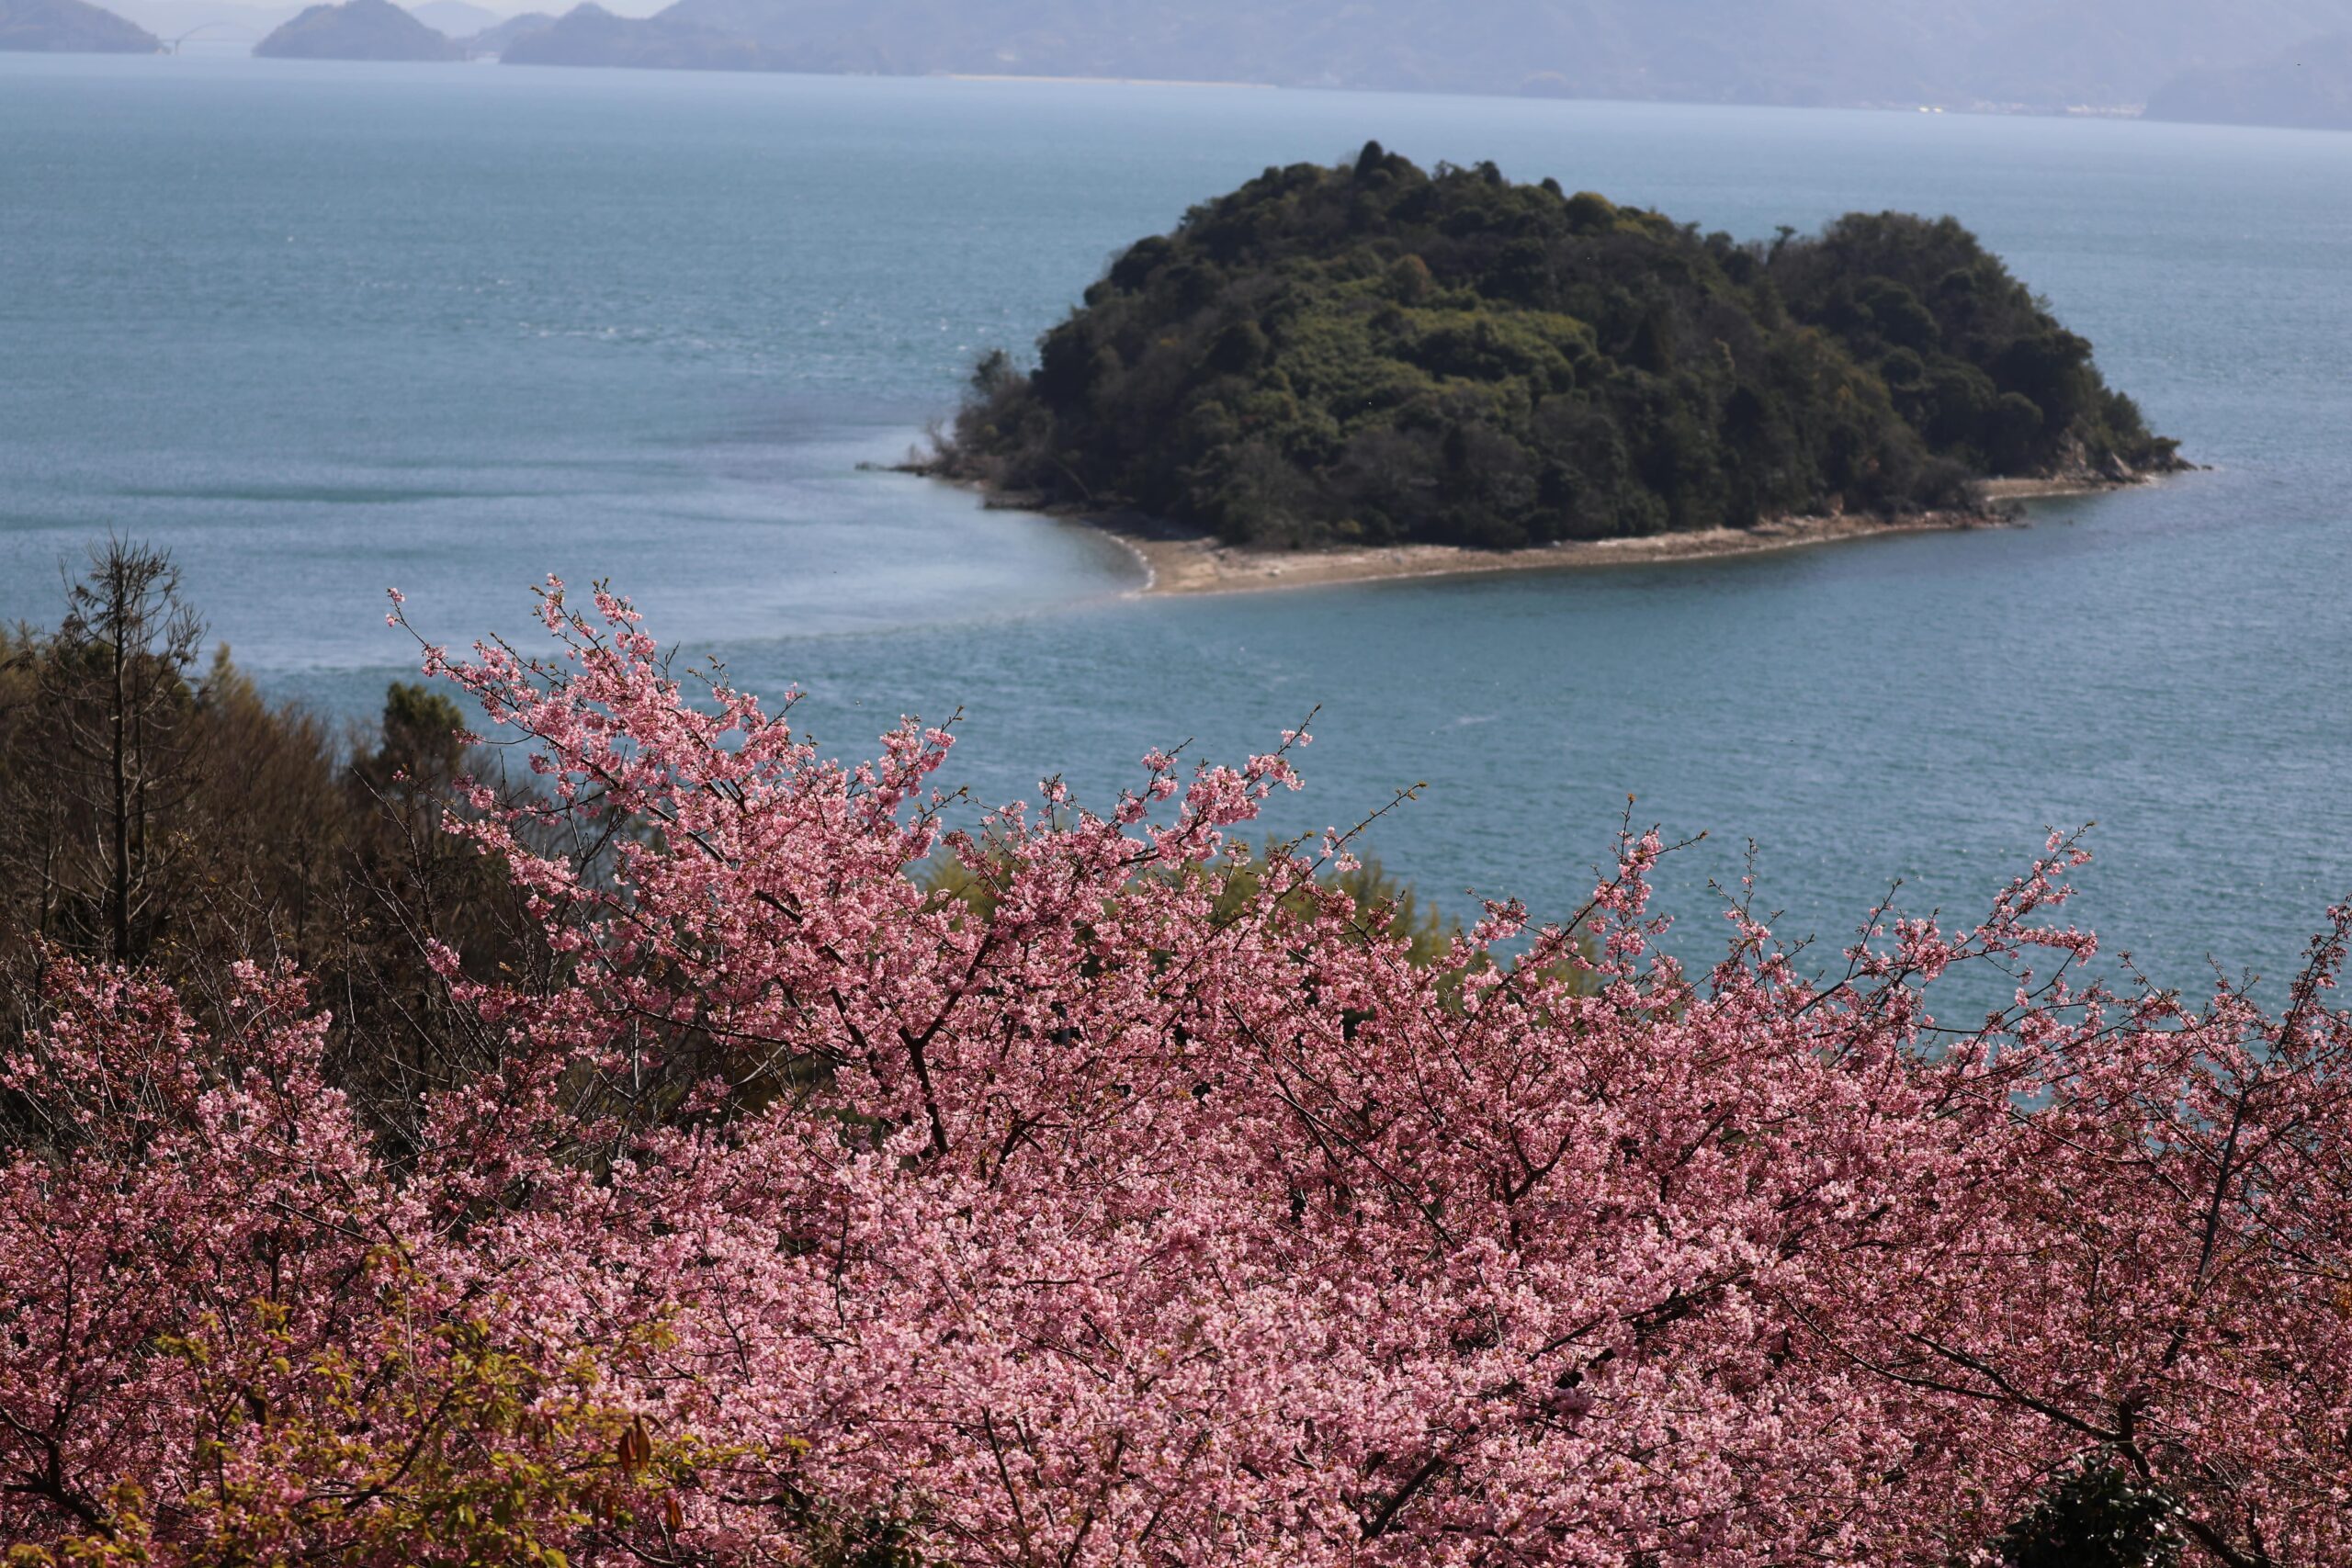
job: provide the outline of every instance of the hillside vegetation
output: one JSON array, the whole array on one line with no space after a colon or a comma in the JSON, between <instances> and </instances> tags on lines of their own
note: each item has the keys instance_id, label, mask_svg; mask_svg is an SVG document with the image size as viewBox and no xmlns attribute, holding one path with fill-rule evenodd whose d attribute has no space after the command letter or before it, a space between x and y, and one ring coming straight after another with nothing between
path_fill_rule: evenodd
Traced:
<instances>
[{"instance_id":1,"label":"hillside vegetation","mask_svg":"<svg viewBox=\"0 0 2352 1568\"><path fill-rule=\"evenodd\" d=\"M1981 477L2064 474L2117 479L2177 464L2174 443L2151 434L2133 401L2106 387L2086 340L2067 331L1956 220L1852 214L1817 236L1745 244L1591 195L1507 182L1494 167L1421 169L1372 143L1352 166L1275 168L1124 252L1069 318L1043 336L1036 368L1023 374L1001 353L984 359L942 461L946 472L1062 502L1136 509L1251 545L1419 540L1489 547L1751 525L1779 515L1843 510L1894 514L1967 503Z\"/></svg>"}]
</instances>

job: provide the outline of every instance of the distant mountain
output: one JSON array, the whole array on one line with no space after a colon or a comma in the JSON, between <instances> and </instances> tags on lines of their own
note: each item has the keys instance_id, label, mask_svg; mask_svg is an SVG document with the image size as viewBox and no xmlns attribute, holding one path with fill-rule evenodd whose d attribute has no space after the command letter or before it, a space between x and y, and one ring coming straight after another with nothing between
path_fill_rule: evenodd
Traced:
<instances>
[{"instance_id":1,"label":"distant mountain","mask_svg":"<svg viewBox=\"0 0 2352 1568\"><path fill-rule=\"evenodd\" d=\"M557 24L557 17L547 12L526 12L497 22L461 39L461 44L470 57L503 57L518 39L548 29Z\"/></svg>"},{"instance_id":2,"label":"distant mountain","mask_svg":"<svg viewBox=\"0 0 2352 1568\"><path fill-rule=\"evenodd\" d=\"M2352 28L2352 0L1462 0L1442 6L1408 0L679 0L654 17L632 21L587 6L526 52L534 62L901 73L952 73L1250 81L1278 85L1797 105L1889 105L2057 111L2075 107L2138 107L2161 83L2187 69L2249 64L2303 38Z\"/></svg>"},{"instance_id":3,"label":"distant mountain","mask_svg":"<svg viewBox=\"0 0 2352 1568\"><path fill-rule=\"evenodd\" d=\"M500 13L465 0L427 0L424 3L406 7L416 19L453 39L464 38L497 25L503 20Z\"/></svg>"},{"instance_id":4,"label":"distant mountain","mask_svg":"<svg viewBox=\"0 0 2352 1568\"><path fill-rule=\"evenodd\" d=\"M2352 33L2323 37L2262 63L2233 68L2193 71L2174 78L2152 96L2146 110L2147 118L2314 129L2352 129Z\"/></svg>"},{"instance_id":5,"label":"distant mountain","mask_svg":"<svg viewBox=\"0 0 2352 1568\"><path fill-rule=\"evenodd\" d=\"M622 17L592 2L578 6L549 27L514 37L501 55L503 63L681 68L757 71L792 69L761 42L742 33L698 21L676 5L649 19Z\"/></svg>"},{"instance_id":6,"label":"distant mountain","mask_svg":"<svg viewBox=\"0 0 2352 1568\"><path fill-rule=\"evenodd\" d=\"M0 51L55 52L154 53L164 50L160 39L113 13L80 0L0 0Z\"/></svg>"},{"instance_id":7,"label":"distant mountain","mask_svg":"<svg viewBox=\"0 0 2352 1568\"><path fill-rule=\"evenodd\" d=\"M466 53L460 46L387 0L345 0L340 4L313 5L267 36L252 51L260 57L421 62L462 60Z\"/></svg>"}]
</instances>

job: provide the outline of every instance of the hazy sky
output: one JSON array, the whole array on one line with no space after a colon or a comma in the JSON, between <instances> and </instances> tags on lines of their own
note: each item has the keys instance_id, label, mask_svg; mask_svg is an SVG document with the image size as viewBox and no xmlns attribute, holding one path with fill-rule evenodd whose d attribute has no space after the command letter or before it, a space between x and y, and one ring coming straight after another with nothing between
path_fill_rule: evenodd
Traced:
<instances>
[{"instance_id":1,"label":"hazy sky","mask_svg":"<svg viewBox=\"0 0 2352 1568\"><path fill-rule=\"evenodd\" d=\"M262 32L303 8L311 0L101 0L108 8L166 36L174 36L209 17L219 17L240 21L249 18ZM536 10L561 14L578 0L464 0L503 17ZM668 5L670 0L598 0L609 10L627 17L649 17ZM223 37L219 47L240 52L246 45ZM413 8L420 0L395 0Z\"/></svg>"}]
</instances>

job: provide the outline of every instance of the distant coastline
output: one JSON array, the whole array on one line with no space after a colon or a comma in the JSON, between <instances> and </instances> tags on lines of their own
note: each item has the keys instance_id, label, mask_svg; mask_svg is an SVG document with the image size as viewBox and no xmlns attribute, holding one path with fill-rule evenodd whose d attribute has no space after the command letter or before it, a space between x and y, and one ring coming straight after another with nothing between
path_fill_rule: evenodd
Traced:
<instances>
[{"instance_id":1,"label":"distant coastline","mask_svg":"<svg viewBox=\"0 0 2352 1568\"><path fill-rule=\"evenodd\" d=\"M860 6L797 6L737 0L675 0L650 17L625 17L584 0L532 28L508 33L492 51L511 64L727 70L1067 83L1246 85L1508 96L1532 98L2065 115L2130 113L2166 79L2200 63L2241 64L2296 43L2326 20L2296 5L2223 19L2214 0L2162 16L2129 0L2075 0L2064 28L2052 28L2036 0L1928 0L1905 7L1855 6L1851 0L1792 0L1770 26L1736 0L1694 0L1674 6L1607 0L1570 8L1517 7L1485 0L1448 8L1315 0L1277 12L1239 0L1194 0L1136 12L1015 0L993 6L940 7L882 0Z\"/></svg>"},{"instance_id":2,"label":"distant coastline","mask_svg":"<svg viewBox=\"0 0 2352 1568\"><path fill-rule=\"evenodd\" d=\"M1278 89L1278 84L1240 80L1193 79L1095 75L996 73L950 71L933 73L939 79L971 82L1202 88L1234 88L1272 91Z\"/></svg>"}]
</instances>

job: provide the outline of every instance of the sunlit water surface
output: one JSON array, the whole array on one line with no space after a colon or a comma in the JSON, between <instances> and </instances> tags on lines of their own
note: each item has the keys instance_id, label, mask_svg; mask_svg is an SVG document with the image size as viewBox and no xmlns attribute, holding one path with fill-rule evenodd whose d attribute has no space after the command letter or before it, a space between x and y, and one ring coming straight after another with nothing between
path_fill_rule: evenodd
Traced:
<instances>
[{"instance_id":1,"label":"sunlit water surface","mask_svg":"<svg viewBox=\"0 0 2352 1568\"><path fill-rule=\"evenodd\" d=\"M2352 137L2129 124L1203 89L0 55L0 617L53 618L60 564L109 528L171 546L214 630L273 692L364 715L410 655L381 622L381 588L397 583L435 636L524 630L537 577L612 578L670 638L717 653L754 690L802 683L821 740L854 752L898 713L966 714L955 774L986 800L1021 796L1057 772L1100 799L1156 744L1237 757L1320 705L1308 791L1276 814L1288 829L1344 823L1419 780L1430 787L1373 836L1386 863L1459 911L1472 888L1560 913L1586 889L1630 794L1638 821L1712 837L1664 877L1690 953L1716 942L1707 884L1757 840L1764 899L1791 932L1835 939L1897 877L1915 905L1975 910L2054 826L2097 821L2082 915L2172 984L2203 985L2207 961L2277 974L2352 878ZM2041 506L2028 530L1904 537L1723 563L1190 600L1136 599L1135 565L1104 538L858 465L899 457L952 401L977 350L1033 341L1123 244L1272 163L1346 157L1369 136L1422 161L1486 159L1751 237L1881 207L1959 214L2098 345L2107 372L2212 470L2151 491Z\"/></svg>"}]
</instances>

